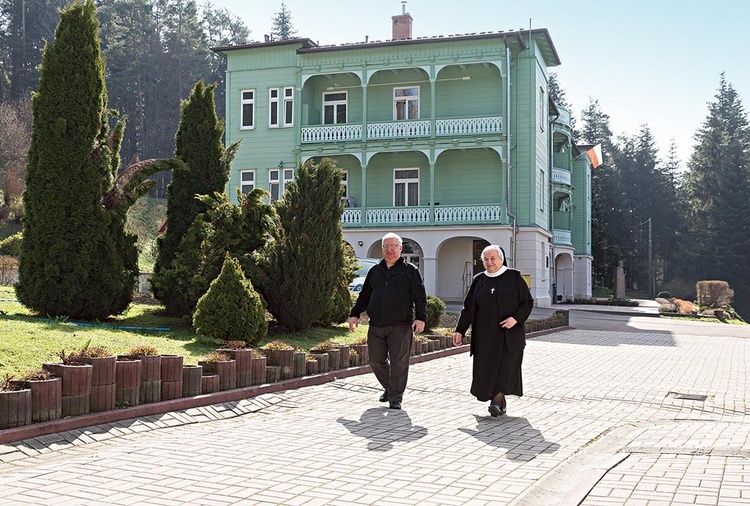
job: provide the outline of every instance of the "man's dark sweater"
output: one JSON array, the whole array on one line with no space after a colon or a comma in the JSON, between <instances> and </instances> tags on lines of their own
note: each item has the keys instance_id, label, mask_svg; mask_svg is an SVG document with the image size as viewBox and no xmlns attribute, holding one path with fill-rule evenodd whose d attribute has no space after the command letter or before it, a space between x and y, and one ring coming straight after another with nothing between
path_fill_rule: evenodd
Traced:
<instances>
[{"instance_id":1,"label":"man's dark sweater","mask_svg":"<svg viewBox=\"0 0 750 506\"><path fill-rule=\"evenodd\" d=\"M414 319L426 322L426 304L427 298L420 272L416 266L399 258L392 267L388 268L385 260L381 260L378 264L370 269L365 279L363 287L351 312L349 317L359 317L362 312L366 311L369 318L370 326L383 327L397 325L411 325Z\"/></svg>"}]
</instances>

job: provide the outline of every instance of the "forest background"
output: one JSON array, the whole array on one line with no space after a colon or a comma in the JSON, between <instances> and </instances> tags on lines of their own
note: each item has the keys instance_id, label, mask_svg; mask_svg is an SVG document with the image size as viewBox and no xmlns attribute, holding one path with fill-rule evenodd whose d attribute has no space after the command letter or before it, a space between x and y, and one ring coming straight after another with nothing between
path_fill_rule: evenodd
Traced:
<instances>
[{"instance_id":1,"label":"forest background","mask_svg":"<svg viewBox=\"0 0 750 506\"><path fill-rule=\"evenodd\" d=\"M653 296L662 291L693 301L696 280L717 279L728 281L735 292L734 308L746 319L750 318L750 211L750 139L747 116L738 93L724 75L718 75L716 96L706 107L706 119L694 135L695 145L687 161L678 160L676 146L669 146L667 159L660 159L658 147L647 123L634 133L614 137L608 114L598 105L595 89L589 90L590 102L583 106L566 102L565 85L552 75L550 91L557 103L573 112L576 143L602 144L605 163L592 172L592 248L595 286L612 288L615 268L622 260L629 290ZM168 158L174 155L174 137L179 121L180 105L198 80L216 84L217 114L224 118L224 60L209 48L257 40L242 20L227 9L188 0L102 0L97 2L103 53L106 60L109 105L129 118L121 152L124 164L139 158ZM22 202L31 120L30 94L36 89L43 42L52 39L64 0L0 0L0 239L21 230ZM147 269L153 254L153 240L164 214L164 200L171 173L157 173L158 183L150 197L132 208L128 226L139 235L139 247ZM282 39L296 36L292 14L282 2L273 20L272 38Z\"/></svg>"}]
</instances>

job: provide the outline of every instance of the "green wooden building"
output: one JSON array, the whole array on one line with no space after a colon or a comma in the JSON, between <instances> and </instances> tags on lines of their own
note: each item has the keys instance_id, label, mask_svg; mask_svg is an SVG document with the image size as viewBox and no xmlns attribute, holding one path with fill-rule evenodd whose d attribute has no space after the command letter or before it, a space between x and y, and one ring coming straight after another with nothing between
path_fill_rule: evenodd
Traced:
<instances>
[{"instance_id":1,"label":"green wooden building","mask_svg":"<svg viewBox=\"0 0 750 506\"><path fill-rule=\"evenodd\" d=\"M360 257L380 257L380 239L385 232L394 231L404 238L404 256L421 268L428 293L449 301L461 301L472 276L483 269L479 254L488 243L504 247L510 265L526 275L537 304L546 307L554 301L591 297L591 165L583 149L572 144L570 112L556 106L548 95L548 70L561 63L547 29L422 37L412 37L412 18L407 12L392 17L393 39L321 47L308 38L252 43L213 49L227 58L226 93L226 142L243 141L232 168L228 191L234 199L237 189L246 192L256 187L268 189L274 199L283 198L284 186L294 178L296 167L310 159L334 158L345 174L346 196L343 224L345 239Z\"/></svg>"}]
</instances>

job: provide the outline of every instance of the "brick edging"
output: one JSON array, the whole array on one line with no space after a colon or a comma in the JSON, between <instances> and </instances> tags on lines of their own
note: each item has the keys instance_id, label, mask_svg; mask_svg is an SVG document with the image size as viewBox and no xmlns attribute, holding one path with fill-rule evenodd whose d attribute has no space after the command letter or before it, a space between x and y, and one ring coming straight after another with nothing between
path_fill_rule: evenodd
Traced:
<instances>
[{"instance_id":1,"label":"brick edging","mask_svg":"<svg viewBox=\"0 0 750 506\"><path fill-rule=\"evenodd\" d=\"M369 365L341 369L270 383L159 402L72 417L13 428L0 430L0 444L17 442L27 439L98 425L178 411L252 398L260 395L293 389L324 384L339 379L370 373L371 369ZM410 357L410 364L415 364L462 353L469 351L469 344L456 347L446 348ZM568 326L555 328L526 334L529 338L569 328Z\"/></svg>"}]
</instances>

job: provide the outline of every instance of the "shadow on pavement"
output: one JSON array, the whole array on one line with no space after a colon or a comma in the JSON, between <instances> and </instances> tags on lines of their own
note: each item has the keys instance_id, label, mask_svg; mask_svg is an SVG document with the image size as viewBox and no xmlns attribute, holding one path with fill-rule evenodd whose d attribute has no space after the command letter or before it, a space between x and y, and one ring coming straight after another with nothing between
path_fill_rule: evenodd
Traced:
<instances>
[{"instance_id":1,"label":"shadow on pavement","mask_svg":"<svg viewBox=\"0 0 750 506\"><path fill-rule=\"evenodd\" d=\"M496 418L475 415L477 425L476 429L459 428L460 431L473 436L479 441L487 445L506 450L505 457L510 460L523 461L530 461L540 454L545 453L552 453L561 448L559 444L546 440L539 430L533 428L527 419L522 417L503 416Z\"/></svg>"},{"instance_id":2,"label":"shadow on pavement","mask_svg":"<svg viewBox=\"0 0 750 506\"><path fill-rule=\"evenodd\" d=\"M411 419L404 410L392 410L386 407L370 408L363 413L358 422L339 417L337 421L346 427L352 434L369 440L366 448L370 451L388 451L393 449L393 443L415 441L427 435L427 428L420 426L413 426Z\"/></svg>"}]
</instances>

